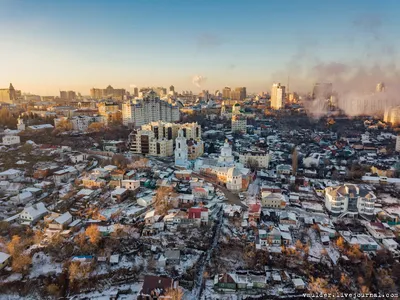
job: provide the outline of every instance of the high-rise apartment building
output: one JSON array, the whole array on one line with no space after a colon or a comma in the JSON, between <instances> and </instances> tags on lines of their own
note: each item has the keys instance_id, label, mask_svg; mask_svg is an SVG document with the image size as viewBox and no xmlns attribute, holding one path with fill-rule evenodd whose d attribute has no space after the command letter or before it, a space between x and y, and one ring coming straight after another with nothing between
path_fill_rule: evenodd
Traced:
<instances>
[{"instance_id":1,"label":"high-rise apartment building","mask_svg":"<svg viewBox=\"0 0 400 300\"><path fill-rule=\"evenodd\" d=\"M71 101L76 99L76 95L75 91L60 91L60 98L63 100L67 100Z\"/></svg>"},{"instance_id":2,"label":"high-rise apartment building","mask_svg":"<svg viewBox=\"0 0 400 300\"><path fill-rule=\"evenodd\" d=\"M172 84L169 88L169 92L173 94L175 93L175 88Z\"/></svg>"},{"instance_id":3,"label":"high-rise apartment building","mask_svg":"<svg viewBox=\"0 0 400 300\"><path fill-rule=\"evenodd\" d=\"M90 91L90 95L92 99L106 99L123 100L126 93L125 89L115 89L110 85L104 89L92 88Z\"/></svg>"},{"instance_id":4,"label":"high-rise apartment building","mask_svg":"<svg viewBox=\"0 0 400 300\"><path fill-rule=\"evenodd\" d=\"M231 88L227 87L226 87L223 89L222 96L224 100L229 100L231 97Z\"/></svg>"},{"instance_id":5,"label":"high-rise apartment building","mask_svg":"<svg viewBox=\"0 0 400 300\"><path fill-rule=\"evenodd\" d=\"M246 88L244 87L238 87L231 91L231 98L232 100L241 101L245 100L246 96Z\"/></svg>"},{"instance_id":6,"label":"high-rise apartment building","mask_svg":"<svg viewBox=\"0 0 400 300\"><path fill-rule=\"evenodd\" d=\"M232 132L246 133L247 129L247 119L244 115L240 114L235 114L237 115L232 115L231 124Z\"/></svg>"},{"instance_id":7,"label":"high-rise apartment building","mask_svg":"<svg viewBox=\"0 0 400 300\"><path fill-rule=\"evenodd\" d=\"M11 82L9 88L0 89L0 102L7 103L13 103L16 99L17 101L17 95L19 91L16 91L13 86Z\"/></svg>"},{"instance_id":8,"label":"high-rise apartment building","mask_svg":"<svg viewBox=\"0 0 400 300\"><path fill-rule=\"evenodd\" d=\"M148 123L161 120L167 122L175 122L179 121L180 117L179 106L171 104L167 102L162 100L158 97L154 91L150 91L141 99L137 99L126 101L122 106L122 112L123 124L127 126L131 126L138 127Z\"/></svg>"},{"instance_id":9,"label":"high-rise apartment building","mask_svg":"<svg viewBox=\"0 0 400 300\"><path fill-rule=\"evenodd\" d=\"M400 125L400 106L395 106L397 107L392 107L385 110L384 115L384 121L393 125L391 126L396 126Z\"/></svg>"},{"instance_id":10,"label":"high-rise apartment building","mask_svg":"<svg viewBox=\"0 0 400 300\"><path fill-rule=\"evenodd\" d=\"M137 87L134 88L133 97L138 97L139 95L139 91Z\"/></svg>"},{"instance_id":11,"label":"high-rise apartment building","mask_svg":"<svg viewBox=\"0 0 400 300\"><path fill-rule=\"evenodd\" d=\"M178 131L181 130L183 137L187 140L201 141L201 126L196 123L189 123L183 124L169 123L158 121L159 122L154 122L141 126L141 129L137 129L133 130L129 137L130 151L136 154L145 154L163 157L174 155L173 148L174 142L178 135Z\"/></svg>"},{"instance_id":12,"label":"high-rise apartment building","mask_svg":"<svg viewBox=\"0 0 400 300\"><path fill-rule=\"evenodd\" d=\"M272 85L271 94L271 108L276 109L280 109L284 106L285 92L285 87L280 85L280 83L275 83Z\"/></svg>"},{"instance_id":13,"label":"high-rise apartment building","mask_svg":"<svg viewBox=\"0 0 400 300\"><path fill-rule=\"evenodd\" d=\"M98 112L100 116L103 116L106 123L115 122L121 122L122 120L122 114L120 110L119 105L118 103L110 100L106 101L103 101L99 103L98 102L97 108L98 106Z\"/></svg>"}]
</instances>

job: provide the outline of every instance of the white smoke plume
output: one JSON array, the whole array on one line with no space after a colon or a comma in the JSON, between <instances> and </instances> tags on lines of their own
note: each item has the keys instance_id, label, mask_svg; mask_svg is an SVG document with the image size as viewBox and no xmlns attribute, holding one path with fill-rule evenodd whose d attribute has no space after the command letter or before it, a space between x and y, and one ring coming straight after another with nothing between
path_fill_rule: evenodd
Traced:
<instances>
[{"instance_id":1,"label":"white smoke plume","mask_svg":"<svg viewBox=\"0 0 400 300\"><path fill-rule=\"evenodd\" d=\"M207 78L200 75L195 75L192 79L192 83L198 87L200 88L202 85L207 79Z\"/></svg>"},{"instance_id":2,"label":"white smoke plume","mask_svg":"<svg viewBox=\"0 0 400 300\"><path fill-rule=\"evenodd\" d=\"M386 109L400 104L400 69L398 65L398 52L383 26L385 20L378 15L369 16L361 16L354 21L352 31L346 39L349 47L362 46L363 51L356 52L356 58L347 57L339 61L324 61L317 56L319 44L315 42L305 41L300 43L298 52L291 58L286 69L273 74L272 82L290 75L290 90L311 93L315 82L329 82L333 84L333 92L336 98L336 103L348 116L354 116L366 114L373 115L377 113L381 114ZM304 101L305 108L316 116L325 115L328 102L324 99L316 99L312 101ZM385 91L380 93L376 92L376 85L381 82L385 83Z\"/></svg>"},{"instance_id":3,"label":"white smoke plume","mask_svg":"<svg viewBox=\"0 0 400 300\"><path fill-rule=\"evenodd\" d=\"M137 85L133 84L130 84L130 88L133 88L131 89L136 88L137 88Z\"/></svg>"}]
</instances>

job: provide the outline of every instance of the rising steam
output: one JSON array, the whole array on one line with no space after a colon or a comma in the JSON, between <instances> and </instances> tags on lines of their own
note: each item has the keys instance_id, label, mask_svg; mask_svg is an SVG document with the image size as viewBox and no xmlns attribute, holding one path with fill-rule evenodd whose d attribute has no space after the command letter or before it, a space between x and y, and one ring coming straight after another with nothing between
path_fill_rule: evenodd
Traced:
<instances>
[{"instance_id":1,"label":"rising steam","mask_svg":"<svg viewBox=\"0 0 400 300\"><path fill-rule=\"evenodd\" d=\"M207 78L200 75L195 75L192 79L192 83L198 87L200 88L202 85L207 79Z\"/></svg>"}]
</instances>

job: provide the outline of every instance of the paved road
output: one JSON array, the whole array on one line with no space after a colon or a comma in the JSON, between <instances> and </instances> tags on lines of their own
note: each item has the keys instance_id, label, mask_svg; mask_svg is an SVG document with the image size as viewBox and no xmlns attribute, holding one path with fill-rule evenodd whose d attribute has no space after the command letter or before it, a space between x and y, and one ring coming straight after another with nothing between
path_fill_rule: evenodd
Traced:
<instances>
[{"instance_id":1,"label":"paved road","mask_svg":"<svg viewBox=\"0 0 400 300\"><path fill-rule=\"evenodd\" d=\"M202 262L196 275L197 278L195 278L194 283L194 287L193 287L191 295L190 294L189 299L200 299L202 291L203 291L204 273L206 265L209 264L209 263L212 253L216 247L217 246L223 222L223 215L222 206L221 206L218 217L215 231L213 236L213 240L211 246L203 257Z\"/></svg>"},{"instance_id":2,"label":"paved road","mask_svg":"<svg viewBox=\"0 0 400 300\"><path fill-rule=\"evenodd\" d=\"M229 203L229 204L241 206L242 208L247 209L247 206L242 203L238 195L233 193L223 186L218 184L213 177L209 176L207 176L194 172L192 174L214 185L214 187L220 189L224 194L227 200L225 201Z\"/></svg>"}]
</instances>

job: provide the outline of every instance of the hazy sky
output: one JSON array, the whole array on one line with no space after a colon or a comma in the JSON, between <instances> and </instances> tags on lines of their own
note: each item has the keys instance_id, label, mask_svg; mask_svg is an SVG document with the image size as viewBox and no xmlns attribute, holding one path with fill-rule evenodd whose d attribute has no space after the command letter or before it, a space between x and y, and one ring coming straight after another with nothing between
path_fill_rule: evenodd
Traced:
<instances>
[{"instance_id":1,"label":"hazy sky","mask_svg":"<svg viewBox=\"0 0 400 300\"><path fill-rule=\"evenodd\" d=\"M0 0L0 87L7 87L11 81L15 88L28 92L46 95L58 94L59 90L75 90L86 95L91 87L105 88L109 84L116 88L128 88L133 84L139 86L168 86L173 83L178 91L189 89L196 91L200 90L192 82L192 76L199 75L208 78L201 86L209 90L221 89L225 86L247 86L248 90L256 92L269 90L272 82L279 81L285 84L290 73L292 87L307 90L312 88L306 84L316 80L311 73L296 81L297 74L318 64L343 63L381 64L398 62L397 47L399 43L400 13L400 0L337 0L333 1L303 0L270 1L266 0L239 1L229 0L184 0L180 1L166 0Z\"/></svg>"}]
</instances>

